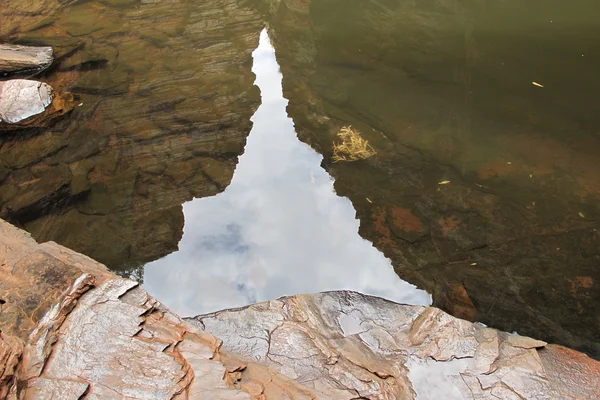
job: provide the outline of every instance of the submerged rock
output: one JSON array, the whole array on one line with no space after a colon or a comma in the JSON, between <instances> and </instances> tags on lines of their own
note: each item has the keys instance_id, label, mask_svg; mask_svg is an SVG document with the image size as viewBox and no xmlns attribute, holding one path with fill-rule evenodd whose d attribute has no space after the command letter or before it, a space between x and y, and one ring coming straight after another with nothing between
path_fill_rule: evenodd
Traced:
<instances>
[{"instance_id":1,"label":"submerged rock","mask_svg":"<svg viewBox=\"0 0 600 400\"><path fill-rule=\"evenodd\" d=\"M0 122L11 124L20 122L30 117L44 112L51 103L53 98L53 90L48 84L32 80L17 79L4 82L0 82Z\"/></svg>"},{"instance_id":2,"label":"submerged rock","mask_svg":"<svg viewBox=\"0 0 600 400\"><path fill-rule=\"evenodd\" d=\"M23 128L32 128L45 127L49 125L57 118L69 112L73 109L73 99L71 94L67 92L61 95L56 94L51 86L45 83L33 80L19 79L14 79L0 83L0 131L13 130Z\"/></svg>"},{"instance_id":3,"label":"submerged rock","mask_svg":"<svg viewBox=\"0 0 600 400\"><path fill-rule=\"evenodd\" d=\"M252 125L250 119L260 103L260 92L253 85L255 78L250 67L263 23L262 17L246 3L235 0L136 2L136 6L126 6L130 1L84 1L61 3L44 0L0 6L0 36L15 42L52 45L55 52L55 65L43 79L56 90L55 97L67 90L76 96L76 107L72 116L55 121L46 129L7 135L0 133L0 217L25 227L40 241L52 240L93 257L115 269L131 269L162 257L177 249L183 230L183 216L181 204L194 198L212 196L222 191L229 183ZM48 185L37 176L65 163L72 172L71 187ZM44 196L25 202L16 197L25 187L37 193L49 189ZM70 35L92 29L91 33L75 37ZM44 113L23 122L28 126Z\"/></svg>"},{"instance_id":4,"label":"submerged rock","mask_svg":"<svg viewBox=\"0 0 600 400\"><path fill-rule=\"evenodd\" d=\"M183 320L153 298L136 282L117 277L96 261L51 242L38 245L27 233L0 220L0 298L6 301L0 315L0 399L92 399L132 398L141 399L373 399L456 398L460 399L535 398L598 398L600 394L600 364L578 352L525 337L508 334L455 318L435 308L403 305L353 292L333 292L311 295L300 295Z\"/></svg>"},{"instance_id":5,"label":"submerged rock","mask_svg":"<svg viewBox=\"0 0 600 400\"><path fill-rule=\"evenodd\" d=\"M571 41L554 42L553 52L540 50L553 38L557 20L532 29L531 21L539 17L538 9L515 0L504 2L502 7L481 7L481 3L452 0L437 2L385 2L366 0L358 2L298 0L262 3L283 77L283 92L299 138L324 155L323 165L335 179L336 194L350 198L360 220L360 234L389 258L401 278L432 294L435 305L452 315L572 347L600 359L598 308L600 301L600 236L596 230L600 214L600 157L599 115L588 98L600 90L600 82L596 78L599 64L581 56L573 59ZM354 163L331 163L336 132L344 125L353 125L377 152L376 157ZM533 90L527 71L535 71L545 64L545 80L559 83L540 100L540 91ZM594 11L592 3L577 0L566 20L582 21ZM575 43L591 43L595 33L579 31ZM558 3L544 9L549 15L562 14ZM575 69L578 76L567 79ZM494 21L493 35L489 24Z\"/></svg>"}]
</instances>

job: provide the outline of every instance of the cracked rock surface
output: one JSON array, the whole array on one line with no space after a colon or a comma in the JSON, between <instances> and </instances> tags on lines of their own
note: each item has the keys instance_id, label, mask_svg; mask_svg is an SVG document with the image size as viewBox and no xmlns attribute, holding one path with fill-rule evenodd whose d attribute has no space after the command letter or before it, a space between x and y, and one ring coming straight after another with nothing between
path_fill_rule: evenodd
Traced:
<instances>
[{"instance_id":1,"label":"cracked rock surface","mask_svg":"<svg viewBox=\"0 0 600 400\"><path fill-rule=\"evenodd\" d=\"M44 83L32 80L20 79L15 79L4 82L0 82L0 122L11 123L16 123L24 120L30 117L44 112L51 103L53 98L53 91L51 87Z\"/></svg>"},{"instance_id":2,"label":"cracked rock surface","mask_svg":"<svg viewBox=\"0 0 600 400\"><path fill-rule=\"evenodd\" d=\"M346 398L391 399L437 398L452 399L535 399L539 398L566 399L590 399L600 397L600 364L574 351L526 337L505 333L453 317L436 308L404 305L357 293L341 291L289 297L258 304L241 309L224 311L196 317L191 322L223 340L223 351L256 360L271 370L280 373L311 389L316 397L337 399ZM259 384L243 374L238 386ZM580 362L575 370L568 359L576 355ZM567 350L570 356L560 360Z\"/></svg>"},{"instance_id":3,"label":"cracked rock surface","mask_svg":"<svg viewBox=\"0 0 600 400\"><path fill-rule=\"evenodd\" d=\"M0 298L5 301L0 312L0 399L277 399L461 399L590 399L600 397L600 364L581 353L525 337L505 333L455 318L437 309L403 305L352 292L334 292L290 297L183 320L148 294L137 282L117 277L100 264L87 257L51 242L38 244L26 233L0 219Z\"/></svg>"}]
</instances>

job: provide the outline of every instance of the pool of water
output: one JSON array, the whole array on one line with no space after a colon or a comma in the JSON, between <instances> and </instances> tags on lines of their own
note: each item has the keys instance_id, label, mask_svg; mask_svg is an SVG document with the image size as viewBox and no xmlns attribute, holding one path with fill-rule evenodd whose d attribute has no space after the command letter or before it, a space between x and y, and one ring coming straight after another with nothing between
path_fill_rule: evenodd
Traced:
<instances>
[{"instance_id":1,"label":"pool of water","mask_svg":"<svg viewBox=\"0 0 600 400\"><path fill-rule=\"evenodd\" d=\"M40 79L75 96L76 110L49 128L0 134L0 216L30 231L37 240L53 240L96 258L120 274L142 280L152 293L185 316L294 293L349 288L404 302L435 305L459 317L580 349L596 357L600 356L600 269L600 206L600 114L596 111L600 89L600 4L591 0L560 1L266 0L155 0L96 0L57 5L46 0L13 3L0 10L0 41L55 46L56 62ZM357 162L333 162L333 145L342 126L355 128L377 154ZM267 25L275 54L263 37L259 48L260 31Z\"/></svg>"},{"instance_id":2,"label":"pool of water","mask_svg":"<svg viewBox=\"0 0 600 400\"><path fill-rule=\"evenodd\" d=\"M312 293L321 291L347 289L380 296L403 303L429 305L430 295L401 280L394 272L389 259L358 235L358 221L350 201L335 194L331 177L320 166L322 156L298 140L291 120L286 113L287 100L283 98L280 71L265 29L260 36L260 43L254 54L253 72L261 92L261 104L252 118L253 126L231 182L225 191L213 197L192 200L183 205L185 218L184 233L177 252L145 265L143 276L144 286L154 295L175 311L185 315L194 315L299 293Z\"/></svg>"}]
</instances>

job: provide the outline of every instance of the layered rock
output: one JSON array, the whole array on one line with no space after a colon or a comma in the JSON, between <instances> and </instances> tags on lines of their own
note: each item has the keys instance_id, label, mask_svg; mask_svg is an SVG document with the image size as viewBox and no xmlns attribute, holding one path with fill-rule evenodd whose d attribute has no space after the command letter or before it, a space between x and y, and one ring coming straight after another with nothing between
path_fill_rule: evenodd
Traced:
<instances>
[{"instance_id":1,"label":"layered rock","mask_svg":"<svg viewBox=\"0 0 600 400\"><path fill-rule=\"evenodd\" d=\"M600 357L597 305L600 301L600 236L597 231L600 214L600 141L596 131L600 122L592 95L600 89L597 78L598 60L589 60L589 51L598 51L599 22L588 19L594 6L582 0L566 12L556 3L541 10L523 2L465 2L461 1L413 2L283 0L254 2L262 6L283 74L284 96L290 100L288 110L300 138L325 156L324 166L335 179L336 193L350 198L361 221L360 233L391 259L398 276L432 293L435 305L457 316L575 347ZM353 125L377 151L376 157L354 163L331 162L332 145L341 126ZM558 27L572 24L589 26L571 38L558 34ZM590 43L590 47L573 48L572 43Z\"/></svg>"},{"instance_id":2,"label":"layered rock","mask_svg":"<svg viewBox=\"0 0 600 400\"><path fill-rule=\"evenodd\" d=\"M286 376L311 389L316 398L347 399L353 398L378 399L464 399L532 399L542 397L561 399L597 398L600 393L600 364L576 352L526 337L505 333L455 318L436 308L402 305L378 298L351 292L329 292L320 294L292 296L235 310L228 310L191 319L197 326L222 339L222 351L257 361L270 369ZM274 393L250 372L243 372L235 387L262 388L267 397ZM586 361L579 364L567 360L571 357ZM567 359L559 360L568 353Z\"/></svg>"},{"instance_id":3,"label":"layered rock","mask_svg":"<svg viewBox=\"0 0 600 400\"><path fill-rule=\"evenodd\" d=\"M53 51L51 47L38 47L14 45L0 44L0 76L4 76L13 73L37 73L42 71L50 66L53 60Z\"/></svg>"},{"instance_id":4,"label":"layered rock","mask_svg":"<svg viewBox=\"0 0 600 400\"><path fill-rule=\"evenodd\" d=\"M12 12L0 10L0 38L3 32L14 42L36 45L53 45L56 61L45 74L48 83L59 92L72 91L77 106L72 114L51 127L0 137L0 216L24 227L40 240L53 240L101 260L113 268L134 270L144 263L161 257L176 249L183 230L182 203L193 198L215 195L228 185L251 126L250 118L259 103L259 92L253 85L254 77L251 71L251 53L256 46L263 24L259 14L241 2L231 0L126 2L78 2L66 4L45 0L24 4L11 4ZM27 18L11 17L26 14ZM35 16L28 11L36 8Z\"/></svg>"},{"instance_id":5,"label":"layered rock","mask_svg":"<svg viewBox=\"0 0 600 400\"><path fill-rule=\"evenodd\" d=\"M382 299L349 292L337 292L296 296L184 320L175 315L144 291L138 283L115 276L99 263L54 243L37 244L28 234L0 220L0 297L6 301L0 314L0 399L109 399L113 398L160 399L396 399L433 398L436 389L444 392L443 398L489 399L506 398L595 398L600 396L600 364L577 352L524 337L504 333L452 317L437 309L396 304Z\"/></svg>"}]
</instances>

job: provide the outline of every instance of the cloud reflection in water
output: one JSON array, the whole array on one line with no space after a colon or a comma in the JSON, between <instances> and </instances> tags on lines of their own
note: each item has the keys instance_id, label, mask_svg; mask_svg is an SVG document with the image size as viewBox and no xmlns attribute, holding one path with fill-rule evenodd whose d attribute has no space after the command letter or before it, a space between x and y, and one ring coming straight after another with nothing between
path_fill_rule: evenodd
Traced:
<instances>
[{"instance_id":1,"label":"cloud reflection in water","mask_svg":"<svg viewBox=\"0 0 600 400\"><path fill-rule=\"evenodd\" d=\"M430 304L431 298L427 293L399 279L388 260L368 242L358 235L359 222L350 201L335 194L331 177L320 166L322 156L297 139L293 124L286 112L287 100L283 98L281 82L282 76L266 31L260 35L260 44L253 54L254 60L253 70L257 77L256 82L261 91L262 103L252 119L254 124L230 185L224 192L214 197L197 199L184 204L185 225L179 251L145 266L144 285L148 291L177 313L188 316L239 306L293 294L345 289L376 295L400 302L415 304Z\"/></svg>"}]
</instances>

